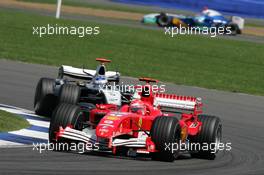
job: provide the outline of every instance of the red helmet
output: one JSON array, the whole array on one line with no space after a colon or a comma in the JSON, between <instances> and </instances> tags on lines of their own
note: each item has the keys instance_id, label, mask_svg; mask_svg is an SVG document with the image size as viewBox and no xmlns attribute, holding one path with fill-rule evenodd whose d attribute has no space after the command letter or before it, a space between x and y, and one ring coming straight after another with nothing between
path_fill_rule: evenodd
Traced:
<instances>
[{"instance_id":1,"label":"red helmet","mask_svg":"<svg viewBox=\"0 0 264 175\"><path fill-rule=\"evenodd\" d=\"M147 109L145 103L144 103L140 100L135 100L131 102L130 107L130 112L139 114L140 115L145 115L147 111Z\"/></svg>"}]
</instances>

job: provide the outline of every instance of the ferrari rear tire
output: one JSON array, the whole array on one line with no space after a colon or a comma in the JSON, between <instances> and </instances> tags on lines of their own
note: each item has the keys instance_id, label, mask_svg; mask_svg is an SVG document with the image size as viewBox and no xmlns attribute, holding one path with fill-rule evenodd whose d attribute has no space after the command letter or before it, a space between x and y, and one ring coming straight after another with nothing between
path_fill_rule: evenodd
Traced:
<instances>
[{"instance_id":1,"label":"ferrari rear tire","mask_svg":"<svg viewBox=\"0 0 264 175\"><path fill-rule=\"evenodd\" d=\"M49 117L51 116L52 112L56 106L56 102L57 98L56 97L54 94L55 81L54 79L46 78L41 78L38 83L35 91L34 104L34 109L36 114L44 116Z\"/></svg>"},{"instance_id":2,"label":"ferrari rear tire","mask_svg":"<svg viewBox=\"0 0 264 175\"><path fill-rule=\"evenodd\" d=\"M218 151L218 144L221 143L222 137L222 125L220 120L219 117L212 116L206 115L198 115L198 120L202 122L202 126L201 130L197 135L190 138L191 143L198 143L200 146L199 150L191 149L195 152L191 152L191 156L197 158L208 159L210 160L215 159L215 156ZM207 145L209 149L208 150L204 150L201 148Z\"/></svg>"},{"instance_id":3,"label":"ferrari rear tire","mask_svg":"<svg viewBox=\"0 0 264 175\"><path fill-rule=\"evenodd\" d=\"M66 103L75 105L76 104L79 102L80 96L81 91L79 86L72 84L64 84L61 88L59 95L59 103Z\"/></svg>"},{"instance_id":4,"label":"ferrari rear tire","mask_svg":"<svg viewBox=\"0 0 264 175\"><path fill-rule=\"evenodd\" d=\"M178 119L174 117L170 117L160 116L162 117L157 117L153 122L150 133L152 141L155 143L156 149L159 151L156 153L152 153L151 155L152 159L170 162L174 161L178 156L179 154L180 148L179 150L181 135L181 128Z\"/></svg>"},{"instance_id":5,"label":"ferrari rear tire","mask_svg":"<svg viewBox=\"0 0 264 175\"><path fill-rule=\"evenodd\" d=\"M82 130L83 124L83 117L81 109L80 110L79 106L74 105L65 103L60 103L54 111L50 122L49 133L49 142L54 144L63 142L66 140L56 140L56 132L58 132L61 126L64 130L64 128L70 125L71 126L75 129L78 130ZM56 147L55 145L54 148Z\"/></svg>"}]
</instances>

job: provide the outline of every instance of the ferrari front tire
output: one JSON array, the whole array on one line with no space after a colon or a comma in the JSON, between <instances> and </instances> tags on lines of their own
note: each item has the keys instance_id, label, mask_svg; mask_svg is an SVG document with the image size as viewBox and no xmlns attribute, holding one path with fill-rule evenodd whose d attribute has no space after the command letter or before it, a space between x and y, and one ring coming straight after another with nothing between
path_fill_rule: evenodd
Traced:
<instances>
[{"instance_id":1,"label":"ferrari front tire","mask_svg":"<svg viewBox=\"0 0 264 175\"><path fill-rule=\"evenodd\" d=\"M54 111L50 122L49 133L49 141L50 143L54 143L56 139L56 132L58 132L60 128L60 127L64 128L70 125L71 126L75 129L77 130L81 130L83 125L83 117L82 112L79 106L74 105L65 103L60 103Z\"/></svg>"},{"instance_id":2,"label":"ferrari front tire","mask_svg":"<svg viewBox=\"0 0 264 175\"><path fill-rule=\"evenodd\" d=\"M159 151L155 153L151 153L152 159L170 162L174 161L178 156L179 154L179 149L171 150L176 146L179 148L180 145L181 129L178 119L174 117L169 117L161 116L154 119L150 133L152 141L155 143L156 149ZM176 145L173 144L178 144Z\"/></svg>"}]
</instances>

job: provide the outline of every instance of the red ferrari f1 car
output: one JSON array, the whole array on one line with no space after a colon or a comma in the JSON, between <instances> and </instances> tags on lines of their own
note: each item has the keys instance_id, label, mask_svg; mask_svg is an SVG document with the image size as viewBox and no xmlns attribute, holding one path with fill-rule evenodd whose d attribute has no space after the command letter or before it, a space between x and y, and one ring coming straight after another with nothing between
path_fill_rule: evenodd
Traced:
<instances>
[{"instance_id":1,"label":"red ferrari f1 car","mask_svg":"<svg viewBox=\"0 0 264 175\"><path fill-rule=\"evenodd\" d=\"M49 134L50 142L55 144L62 143L79 143L92 144L96 145L96 151L104 151L119 155L128 155L148 154L153 160L170 161L174 161L180 153L188 151L192 156L211 159L214 159L217 150L217 145L221 142L222 132L221 120L217 117L202 114L202 103L200 98L161 93L157 93L152 90L150 83L158 81L148 78L140 78L140 81L146 81L145 85L141 86L142 91L137 93L137 98L132 99L130 104L119 106L111 104L99 104L93 107L90 105L81 103L77 105L62 103L58 105L54 112L50 123ZM207 145L206 149L202 149L203 145ZM212 144L214 146L207 146Z\"/></svg>"}]
</instances>

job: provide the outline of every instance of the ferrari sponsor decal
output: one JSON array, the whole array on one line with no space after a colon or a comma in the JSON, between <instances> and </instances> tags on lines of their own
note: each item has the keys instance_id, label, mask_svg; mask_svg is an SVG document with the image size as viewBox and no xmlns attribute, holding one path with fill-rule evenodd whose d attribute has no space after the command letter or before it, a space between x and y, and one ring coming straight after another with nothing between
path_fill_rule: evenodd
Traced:
<instances>
[{"instance_id":1,"label":"ferrari sponsor decal","mask_svg":"<svg viewBox=\"0 0 264 175\"><path fill-rule=\"evenodd\" d=\"M105 119L112 120L119 120L119 117L115 116L107 116L107 118Z\"/></svg>"},{"instance_id":2,"label":"ferrari sponsor decal","mask_svg":"<svg viewBox=\"0 0 264 175\"><path fill-rule=\"evenodd\" d=\"M100 124L98 125L103 127L101 128L105 127L103 128L110 127L115 127L113 125L107 124Z\"/></svg>"},{"instance_id":3,"label":"ferrari sponsor decal","mask_svg":"<svg viewBox=\"0 0 264 175\"><path fill-rule=\"evenodd\" d=\"M111 120L104 120L104 123L108 124L112 124L115 123Z\"/></svg>"},{"instance_id":4,"label":"ferrari sponsor decal","mask_svg":"<svg viewBox=\"0 0 264 175\"><path fill-rule=\"evenodd\" d=\"M193 123L188 127L192 128L196 128L198 124L198 122L194 123Z\"/></svg>"},{"instance_id":5,"label":"ferrari sponsor decal","mask_svg":"<svg viewBox=\"0 0 264 175\"><path fill-rule=\"evenodd\" d=\"M128 113L124 112L111 112L110 116L111 115L116 116L116 117L120 117Z\"/></svg>"},{"instance_id":6,"label":"ferrari sponsor decal","mask_svg":"<svg viewBox=\"0 0 264 175\"><path fill-rule=\"evenodd\" d=\"M99 131L101 133L105 132L109 132L109 130L105 128L100 128Z\"/></svg>"},{"instance_id":7,"label":"ferrari sponsor decal","mask_svg":"<svg viewBox=\"0 0 264 175\"><path fill-rule=\"evenodd\" d=\"M123 129L123 124L122 122L119 128L119 132L121 133Z\"/></svg>"},{"instance_id":8,"label":"ferrari sponsor decal","mask_svg":"<svg viewBox=\"0 0 264 175\"><path fill-rule=\"evenodd\" d=\"M141 128L142 126L142 117L140 117L138 123L138 127Z\"/></svg>"}]
</instances>

